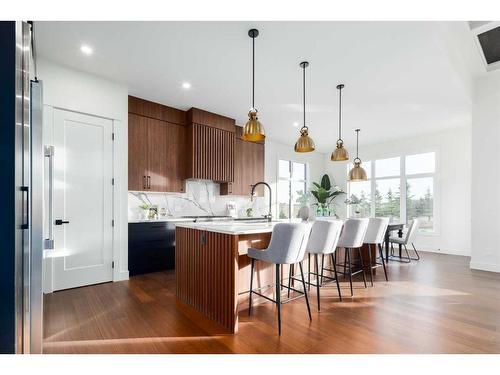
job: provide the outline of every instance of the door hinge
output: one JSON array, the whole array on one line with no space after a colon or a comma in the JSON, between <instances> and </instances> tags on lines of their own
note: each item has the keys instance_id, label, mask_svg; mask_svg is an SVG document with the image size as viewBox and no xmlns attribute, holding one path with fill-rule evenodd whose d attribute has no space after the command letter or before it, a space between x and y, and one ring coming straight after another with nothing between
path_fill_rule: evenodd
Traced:
<instances>
[{"instance_id":1,"label":"door hinge","mask_svg":"<svg viewBox=\"0 0 500 375\"><path fill-rule=\"evenodd\" d=\"M113 177L111 183L112 181L112 185L116 184L115 183L115 179Z\"/></svg>"},{"instance_id":2,"label":"door hinge","mask_svg":"<svg viewBox=\"0 0 500 375\"><path fill-rule=\"evenodd\" d=\"M113 131L112 136L113 137L111 137L114 142L115 138L115 134Z\"/></svg>"},{"instance_id":3,"label":"door hinge","mask_svg":"<svg viewBox=\"0 0 500 375\"><path fill-rule=\"evenodd\" d=\"M48 250L53 249L54 249L54 240L52 239L44 239L44 249Z\"/></svg>"},{"instance_id":4,"label":"door hinge","mask_svg":"<svg viewBox=\"0 0 500 375\"><path fill-rule=\"evenodd\" d=\"M112 269L116 268L115 267L115 263L116 262L112 261Z\"/></svg>"},{"instance_id":5,"label":"door hinge","mask_svg":"<svg viewBox=\"0 0 500 375\"><path fill-rule=\"evenodd\" d=\"M44 156L46 157L50 157L54 156L54 146L50 145L46 145L44 148Z\"/></svg>"},{"instance_id":6,"label":"door hinge","mask_svg":"<svg viewBox=\"0 0 500 375\"><path fill-rule=\"evenodd\" d=\"M114 218L111 223L112 225L113 228L114 226Z\"/></svg>"}]
</instances>

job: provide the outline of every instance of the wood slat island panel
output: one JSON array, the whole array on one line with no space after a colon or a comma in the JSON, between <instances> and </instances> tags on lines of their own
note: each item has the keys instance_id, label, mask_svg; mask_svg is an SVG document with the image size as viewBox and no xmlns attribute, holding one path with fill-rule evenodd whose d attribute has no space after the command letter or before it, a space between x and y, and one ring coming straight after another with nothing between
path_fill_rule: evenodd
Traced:
<instances>
[{"instance_id":1,"label":"wood slat island panel","mask_svg":"<svg viewBox=\"0 0 500 375\"><path fill-rule=\"evenodd\" d=\"M237 331L237 316L236 312L237 304L236 278L238 261L237 247L234 237L226 234L176 227L176 289L177 297L183 302L193 307L209 318L232 332Z\"/></svg>"},{"instance_id":2,"label":"wood slat island panel","mask_svg":"<svg viewBox=\"0 0 500 375\"><path fill-rule=\"evenodd\" d=\"M250 260L245 253L249 247L263 249L268 246L271 233L233 235L177 226L176 231L176 293L179 300L191 306L232 333L236 333L238 329L238 317L239 305L246 300L249 288L250 272ZM256 266L255 287L260 287L273 283L273 266L259 261ZM260 301L256 299L256 304Z\"/></svg>"}]
</instances>

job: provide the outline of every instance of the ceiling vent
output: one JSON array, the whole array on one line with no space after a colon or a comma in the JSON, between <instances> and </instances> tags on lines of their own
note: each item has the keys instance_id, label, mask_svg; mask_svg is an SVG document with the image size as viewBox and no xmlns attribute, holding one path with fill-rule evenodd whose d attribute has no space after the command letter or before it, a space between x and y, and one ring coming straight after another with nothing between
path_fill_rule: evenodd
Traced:
<instances>
[{"instance_id":1,"label":"ceiling vent","mask_svg":"<svg viewBox=\"0 0 500 375\"><path fill-rule=\"evenodd\" d=\"M473 21L468 23L474 35L475 40L480 52L482 59L487 71L490 71L500 69L500 22Z\"/></svg>"}]
</instances>

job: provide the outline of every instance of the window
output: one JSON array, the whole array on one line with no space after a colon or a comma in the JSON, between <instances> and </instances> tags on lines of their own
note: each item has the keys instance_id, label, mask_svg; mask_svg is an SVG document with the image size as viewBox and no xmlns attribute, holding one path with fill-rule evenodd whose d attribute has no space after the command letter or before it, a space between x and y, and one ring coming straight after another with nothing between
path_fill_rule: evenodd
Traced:
<instances>
[{"instance_id":1,"label":"window","mask_svg":"<svg viewBox=\"0 0 500 375\"><path fill-rule=\"evenodd\" d=\"M284 219L296 217L301 206L300 200L307 191L307 168L306 164L285 160L279 160L278 197L278 214L280 219Z\"/></svg>"},{"instance_id":2,"label":"window","mask_svg":"<svg viewBox=\"0 0 500 375\"><path fill-rule=\"evenodd\" d=\"M348 197L351 203L348 207L349 207L349 215L359 217L371 217L371 204L372 200L371 193L371 161L367 161L362 163L362 167L364 168L368 178L368 181L360 181L349 183ZM353 167L349 163L347 173Z\"/></svg>"},{"instance_id":3,"label":"window","mask_svg":"<svg viewBox=\"0 0 500 375\"><path fill-rule=\"evenodd\" d=\"M407 221L413 220L414 218L418 218L420 222L420 231L425 232L435 232L434 207L434 184L435 162L435 152L421 154L413 155L409 155L405 157L406 191L406 217Z\"/></svg>"},{"instance_id":4,"label":"window","mask_svg":"<svg viewBox=\"0 0 500 375\"><path fill-rule=\"evenodd\" d=\"M400 178L391 178L389 179L381 179L375 181L375 192L374 196L375 206L375 217L389 217L391 222L400 220Z\"/></svg>"},{"instance_id":5,"label":"window","mask_svg":"<svg viewBox=\"0 0 500 375\"><path fill-rule=\"evenodd\" d=\"M420 154L407 155L371 161L363 162L363 166L368 175L368 181L348 183L348 192L351 203L349 207L349 216L364 217L372 216L383 217L389 217L392 222L408 222L416 218L420 219L420 232L436 232L435 211L435 186L436 156L434 151ZM406 187L403 192L400 187ZM348 170L353 166L348 165Z\"/></svg>"}]
</instances>

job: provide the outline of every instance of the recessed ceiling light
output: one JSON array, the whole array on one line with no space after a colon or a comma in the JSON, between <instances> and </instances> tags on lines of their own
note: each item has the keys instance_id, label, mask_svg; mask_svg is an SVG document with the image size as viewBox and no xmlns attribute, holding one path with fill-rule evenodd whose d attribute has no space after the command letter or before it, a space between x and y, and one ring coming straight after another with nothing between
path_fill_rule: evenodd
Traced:
<instances>
[{"instance_id":1,"label":"recessed ceiling light","mask_svg":"<svg viewBox=\"0 0 500 375\"><path fill-rule=\"evenodd\" d=\"M299 123L298 122L294 122L293 125L294 127L298 127L299 125Z\"/></svg>"},{"instance_id":2,"label":"recessed ceiling light","mask_svg":"<svg viewBox=\"0 0 500 375\"><path fill-rule=\"evenodd\" d=\"M191 88L191 84L188 82L183 82L182 84L182 88L186 89L190 89Z\"/></svg>"},{"instance_id":3,"label":"recessed ceiling light","mask_svg":"<svg viewBox=\"0 0 500 375\"><path fill-rule=\"evenodd\" d=\"M90 46L86 45L81 45L80 49L83 54L87 55L91 55L93 53L93 49Z\"/></svg>"}]
</instances>

